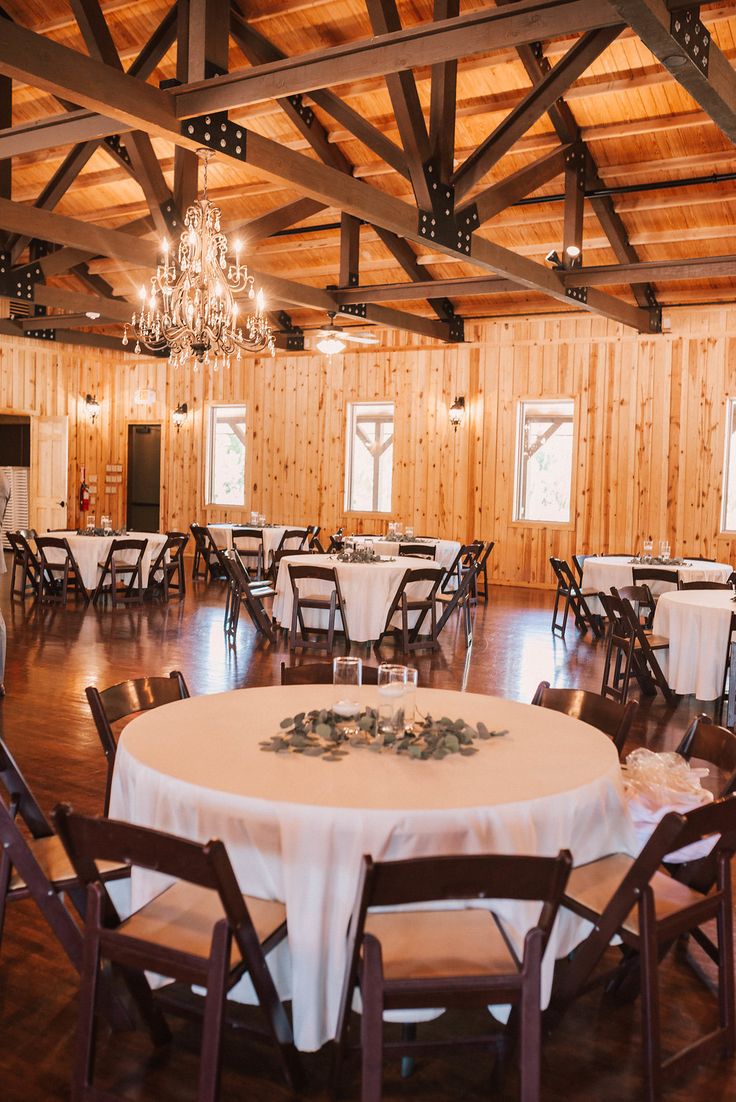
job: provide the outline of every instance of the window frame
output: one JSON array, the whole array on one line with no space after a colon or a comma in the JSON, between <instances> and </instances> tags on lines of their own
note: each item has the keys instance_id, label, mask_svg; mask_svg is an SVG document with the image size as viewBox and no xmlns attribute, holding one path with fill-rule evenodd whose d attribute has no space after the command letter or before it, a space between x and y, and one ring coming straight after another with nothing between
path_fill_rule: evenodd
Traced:
<instances>
[{"instance_id":1,"label":"window frame","mask_svg":"<svg viewBox=\"0 0 736 1102\"><path fill-rule=\"evenodd\" d=\"M245 509L247 505L247 475L248 457L247 434L247 405L244 401L236 402L214 402L206 403L205 414L205 481L204 490L205 506L226 509ZM213 476L215 468L214 457L215 436L214 425L216 411L223 409L242 409L244 413L245 437L244 441L243 490L243 504L237 504L220 502L214 499Z\"/></svg>"},{"instance_id":2,"label":"window frame","mask_svg":"<svg viewBox=\"0 0 736 1102\"><path fill-rule=\"evenodd\" d=\"M387 510L375 509L364 510L351 508L352 494L353 459L353 447L356 435L355 428L355 409L376 406L391 406L393 430L391 444L395 449L396 437L396 402L392 399L356 399L347 403L346 417L345 464L343 496L344 514L352 516L370 516L385 517L393 514L394 477L395 450L392 460L391 471L391 488L389 508ZM373 502L377 502L378 484L374 478L373 493ZM374 458L374 465L378 461Z\"/></svg>"},{"instance_id":3,"label":"window frame","mask_svg":"<svg viewBox=\"0 0 736 1102\"><path fill-rule=\"evenodd\" d=\"M576 469L576 459L578 452L578 403L576 397L570 394L541 395L520 396L516 400L517 405L514 449L513 453L514 475L512 486L511 519L510 526L522 528L546 528L575 531ZM518 516L520 485L522 437L522 427L524 423L524 408L529 405L549 405L563 402L572 403L572 452L570 474L570 502L568 519L561 521L529 519Z\"/></svg>"},{"instance_id":4,"label":"window frame","mask_svg":"<svg viewBox=\"0 0 736 1102\"><path fill-rule=\"evenodd\" d=\"M726 398L723 452L723 468L721 482L721 498L719 522L719 534L733 536L736 532L736 527L728 528L726 524L727 517L728 485L731 475L736 479L736 465L731 473L729 456L730 450L730 440L736 430L736 396Z\"/></svg>"}]
</instances>

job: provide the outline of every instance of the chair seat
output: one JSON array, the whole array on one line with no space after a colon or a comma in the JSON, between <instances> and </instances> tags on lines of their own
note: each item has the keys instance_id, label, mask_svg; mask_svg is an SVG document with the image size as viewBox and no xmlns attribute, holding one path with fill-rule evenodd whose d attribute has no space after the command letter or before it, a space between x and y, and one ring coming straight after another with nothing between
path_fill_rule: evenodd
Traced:
<instances>
[{"instance_id":1,"label":"chair seat","mask_svg":"<svg viewBox=\"0 0 736 1102\"><path fill-rule=\"evenodd\" d=\"M607 857L573 869L570 875L565 892L565 901L571 901L594 915L600 915L608 904L618 886L634 864L634 859L624 854L614 854ZM703 896L663 872L655 872L651 884L654 895L656 919L658 923L703 900ZM634 937L639 937L638 908L634 907L623 924L623 929Z\"/></svg>"},{"instance_id":2,"label":"chair seat","mask_svg":"<svg viewBox=\"0 0 736 1102\"><path fill-rule=\"evenodd\" d=\"M490 911L477 909L442 911L443 910L372 913L366 919L365 932L379 940L381 944L384 976L386 980L439 979L446 977L518 974L518 967Z\"/></svg>"},{"instance_id":3,"label":"chair seat","mask_svg":"<svg viewBox=\"0 0 736 1102\"><path fill-rule=\"evenodd\" d=\"M304 594L300 590L299 599L300 605L309 605L312 607L319 607L329 609L331 602L331 595L322 593ZM347 603L343 599L343 604Z\"/></svg>"},{"instance_id":4,"label":"chair seat","mask_svg":"<svg viewBox=\"0 0 736 1102\"><path fill-rule=\"evenodd\" d=\"M46 877L53 883L58 884L77 881L76 873L65 851L60 838L55 834L47 837L36 839L29 839L28 844L33 855ZM26 888L25 882L17 870L13 869L8 889L12 893ZM100 862L99 867L104 874L126 869L126 865L120 863Z\"/></svg>"},{"instance_id":5,"label":"chair seat","mask_svg":"<svg viewBox=\"0 0 736 1102\"><path fill-rule=\"evenodd\" d=\"M118 562L114 562L115 569L118 574L126 572L133 572L137 570L137 564ZM106 565L106 561L97 562L100 569L104 569Z\"/></svg>"},{"instance_id":6,"label":"chair seat","mask_svg":"<svg viewBox=\"0 0 736 1102\"><path fill-rule=\"evenodd\" d=\"M654 650L659 649L664 649L669 647L669 639L664 637L647 633L646 637L649 644L650 648ZM641 644L637 639L634 642L635 649L640 649Z\"/></svg>"},{"instance_id":7,"label":"chair seat","mask_svg":"<svg viewBox=\"0 0 736 1102\"><path fill-rule=\"evenodd\" d=\"M213 927L215 923L225 917L219 897L215 891L182 881L178 881L122 922L119 931L133 938L139 938L166 948L195 955L204 959L210 956ZM287 920L284 904L243 895L259 940L261 944ZM234 942L232 963L240 960L240 952Z\"/></svg>"}]
</instances>

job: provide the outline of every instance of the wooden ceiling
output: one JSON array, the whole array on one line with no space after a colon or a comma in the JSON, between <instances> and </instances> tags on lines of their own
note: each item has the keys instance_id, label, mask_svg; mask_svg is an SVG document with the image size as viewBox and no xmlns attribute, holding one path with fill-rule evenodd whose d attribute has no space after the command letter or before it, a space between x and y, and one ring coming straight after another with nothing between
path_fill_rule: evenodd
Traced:
<instances>
[{"instance_id":1,"label":"wooden ceiling","mask_svg":"<svg viewBox=\"0 0 736 1102\"><path fill-rule=\"evenodd\" d=\"M281 347L298 348L334 309L341 324L407 329L434 340L462 341L464 319L584 308L648 333L660 331L662 305L734 300L736 290L736 3L686 9L676 0L510 0L201 0L0 0L0 296L25 300L30 317L0 321L0 331L94 344L116 344L140 286L149 280L164 233L172 238L196 189L196 147L208 143L220 152L210 168L210 196L222 207L225 229L243 239L247 259L266 290ZM561 267L544 259L555 250ZM567 246L583 250L574 261Z\"/></svg>"}]
</instances>

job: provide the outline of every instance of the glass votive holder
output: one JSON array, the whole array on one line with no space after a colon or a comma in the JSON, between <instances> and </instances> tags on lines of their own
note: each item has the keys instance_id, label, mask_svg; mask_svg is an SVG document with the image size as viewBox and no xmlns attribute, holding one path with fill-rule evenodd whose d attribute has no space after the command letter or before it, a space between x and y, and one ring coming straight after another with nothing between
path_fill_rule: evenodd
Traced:
<instances>
[{"instance_id":1,"label":"glass votive holder","mask_svg":"<svg viewBox=\"0 0 736 1102\"><path fill-rule=\"evenodd\" d=\"M404 667L405 674L404 689L404 725L406 729L410 728L414 723L416 716L416 698L418 683L418 669L411 667Z\"/></svg>"},{"instance_id":2,"label":"glass votive holder","mask_svg":"<svg viewBox=\"0 0 736 1102\"><path fill-rule=\"evenodd\" d=\"M404 533L406 538L410 540L414 538L414 529L410 526L406 526Z\"/></svg>"},{"instance_id":3,"label":"glass votive holder","mask_svg":"<svg viewBox=\"0 0 736 1102\"><path fill-rule=\"evenodd\" d=\"M378 732L380 741L385 741L387 735L394 738L404 730L405 721L406 667L394 664L383 663L378 666Z\"/></svg>"},{"instance_id":4,"label":"glass votive holder","mask_svg":"<svg viewBox=\"0 0 736 1102\"><path fill-rule=\"evenodd\" d=\"M96 519L94 515L89 515L86 522L86 531L94 531L96 524Z\"/></svg>"},{"instance_id":5,"label":"glass votive holder","mask_svg":"<svg viewBox=\"0 0 736 1102\"><path fill-rule=\"evenodd\" d=\"M356 698L354 690L362 685L362 661L359 657L345 656L333 658L333 683L335 687L335 701L333 705L333 711L341 717L348 718L358 714L361 709L361 704Z\"/></svg>"}]
</instances>

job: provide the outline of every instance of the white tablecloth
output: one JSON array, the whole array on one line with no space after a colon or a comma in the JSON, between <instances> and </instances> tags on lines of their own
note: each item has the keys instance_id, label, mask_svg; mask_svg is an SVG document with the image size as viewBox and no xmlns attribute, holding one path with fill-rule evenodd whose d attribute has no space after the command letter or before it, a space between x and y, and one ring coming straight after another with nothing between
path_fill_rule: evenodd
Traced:
<instances>
[{"instance_id":1,"label":"white tablecloth","mask_svg":"<svg viewBox=\"0 0 736 1102\"><path fill-rule=\"evenodd\" d=\"M288 530L288 526L274 526L262 528L264 561L264 569L268 568L270 561L270 555L277 550L283 536L284 532ZM212 524L208 526L217 547L230 549L233 545L232 533L234 528L248 527L248 525L218 524ZM257 548L258 539L251 539L239 538L237 546L249 550Z\"/></svg>"},{"instance_id":2,"label":"white tablecloth","mask_svg":"<svg viewBox=\"0 0 736 1102\"><path fill-rule=\"evenodd\" d=\"M111 545L114 539L144 539L148 541L142 560L143 582L146 584L151 563L156 558L167 539L166 534L146 532L130 532L120 536L80 536L74 531L49 533L54 536L66 538L77 563L85 586L89 591L96 587L101 570L98 565L106 560ZM64 562L64 551L49 548L46 553L49 562ZM135 563L137 556L137 551L120 552L120 559L124 562Z\"/></svg>"},{"instance_id":3,"label":"white tablecloth","mask_svg":"<svg viewBox=\"0 0 736 1102\"><path fill-rule=\"evenodd\" d=\"M435 562L448 570L454 562L461 545L458 541L431 538L420 542L427 544L428 548L435 547ZM363 541L370 541L377 554L389 556L398 556L401 544L397 541L388 540L381 537L370 537L357 536L352 537L356 543Z\"/></svg>"},{"instance_id":4,"label":"white tablecloth","mask_svg":"<svg viewBox=\"0 0 736 1102\"><path fill-rule=\"evenodd\" d=\"M645 564L631 564L631 556L589 556L584 560L582 587L583 591L591 590L608 594L612 586L618 588L633 585L632 566ZM681 575L684 581L699 581L704 580L726 582L732 571L732 567L728 564L713 562L695 562L687 560L684 566L665 566L661 564L652 564L652 569L666 569L673 573L673 584L677 584L677 573ZM585 597L593 613L602 614L604 610L596 597ZM666 583L654 582L648 584L653 594L657 596L666 590Z\"/></svg>"},{"instance_id":5,"label":"white tablecloth","mask_svg":"<svg viewBox=\"0 0 736 1102\"><path fill-rule=\"evenodd\" d=\"M284 628L290 629L293 603L293 595L287 564L336 568L346 613L350 637L353 642L365 642L377 639L383 631L391 601L407 569L420 569L433 565L426 560L408 556L372 563L353 563L341 562L331 555L312 555L308 558L286 556L281 560L276 584L277 594L274 600L273 616ZM329 613L320 611L307 611L304 615L306 626L327 628ZM304 584L309 593L329 595L333 588L330 582L310 581ZM431 588L431 582L419 583L409 585L407 592L410 598L424 596ZM410 624L415 622L417 614L410 614ZM394 622L400 625L400 613ZM342 627L337 616L337 628ZM428 618L424 625L429 629Z\"/></svg>"},{"instance_id":6,"label":"white tablecloth","mask_svg":"<svg viewBox=\"0 0 736 1102\"><path fill-rule=\"evenodd\" d=\"M568 846L579 864L620 849L635 853L633 827L625 808L617 754L610 740L592 727L553 711L475 694L419 689L417 703L420 712L484 721L490 729L509 729L506 737L480 742L478 755L423 762L393 755L353 749L341 762L261 752L258 741L276 732L282 717L333 702L335 689L325 685L258 688L195 698L160 707L133 720L122 733L113 780L111 816L203 841L216 836L225 842L242 889L259 897L285 902L289 919L288 953L271 963L282 998L292 996L295 1039L300 1050L314 1051L334 1035L345 964L345 932L354 901L363 853L384 860L439 854L505 853L551 855ZM584 934L578 921L569 913L559 914L545 959L545 992L548 997L553 960L568 953ZM538 915L538 906L507 901L494 905L519 943ZM159 889L149 874L138 872L133 878L133 905L138 907ZM376 689L365 686L357 691L366 703L376 703Z\"/></svg>"},{"instance_id":7,"label":"white tablecloth","mask_svg":"<svg viewBox=\"0 0 736 1102\"><path fill-rule=\"evenodd\" d=\"M726 590L684 591L662 594L658 600L653 627L654 633L669 638L669 651L656 652L672 690L679 694L693 694L700 700L714 700L720 696L729 637L730 617L736 610L736 604L730 598L734 595Z\"/></svg>"}]
</instances>

